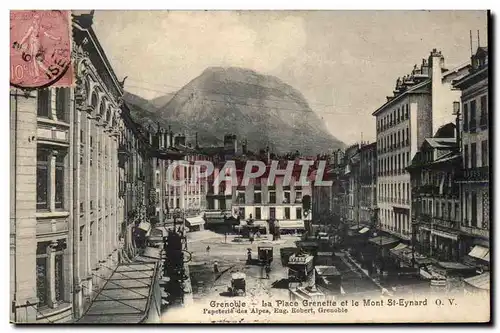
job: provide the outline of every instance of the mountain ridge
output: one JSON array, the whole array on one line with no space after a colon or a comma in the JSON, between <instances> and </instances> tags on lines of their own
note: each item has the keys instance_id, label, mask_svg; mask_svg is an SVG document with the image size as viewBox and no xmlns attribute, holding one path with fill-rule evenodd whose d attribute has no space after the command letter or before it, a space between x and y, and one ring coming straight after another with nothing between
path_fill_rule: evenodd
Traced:
<instances>
[{"instance_id":1,"label":"mountain ridge","mask_svg":"<svg viewBox=\"0 0 500 333\"><path fill-rule=\"evenodd\" d=\"M239 140L247 140L249 149L258 150L268 146L274 151L281 153L297 150L302 153L323 153L339 148L344 148L345 144L329 133L319 116L312 110L301 92L274 76L262 74L250 69L235 67L209 67L176 92L164 98L169 102L160 107L155 107L151 101L135 98L133 94L127 94L126 100L135 106L134 112L139 122L151 123L157 121L164 126L171 125L173 129L190 133L198 132L199 142L206 145L220 145L225 134L236 134ZM136 108L145 108L143 114Z\"/></svg>"}]
</instances>

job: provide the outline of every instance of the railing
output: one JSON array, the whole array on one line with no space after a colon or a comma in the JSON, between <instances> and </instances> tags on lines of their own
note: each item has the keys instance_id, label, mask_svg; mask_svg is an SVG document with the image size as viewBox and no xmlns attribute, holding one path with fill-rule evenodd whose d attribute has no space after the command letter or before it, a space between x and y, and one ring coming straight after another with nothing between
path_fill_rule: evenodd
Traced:
<instances>
[{"instance_id":1,"label":"railing","mask_svg":"<svg viewBox=\"0 0 500 333\"><path fill-rule=\"evenodd\" d=\"M483 229L475 226L461 225L460 228L461 231L467 234L480 237L489 238L489 229Z\"/></svg>"},{"instance_id":2,"label":"railing","mask_svg":"<svg viewBox=\"0 0 500 333\"><path fill-rule=\"evenodd\" d=\"M489 181L489 166L482 166L484 167L479 167L467 169L463 169L460 175L458 175L457 180L460 181L472 182L473 180L474 182L481 181Z\"/></svg>"},{"instance_id":3,"label":"railing","mask_svg":"<svg viewBox=\"0 0 500 333\"><path fill-rule=\"evenodd\" d=\"M459 229L459 228L460 225L458 221L448 220L450 219L438 218L435 217L431 220L433 220L433 224L452 229Z\"/></svg>"}]
</instances>

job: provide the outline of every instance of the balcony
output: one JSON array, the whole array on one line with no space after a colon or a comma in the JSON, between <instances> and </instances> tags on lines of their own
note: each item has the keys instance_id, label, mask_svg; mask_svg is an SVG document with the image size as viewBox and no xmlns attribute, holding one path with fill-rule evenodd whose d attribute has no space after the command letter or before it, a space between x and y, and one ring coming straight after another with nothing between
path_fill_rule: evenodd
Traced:
<instances>
[{"instance_id":1,"label":"balcony","mask_svg":"<svg viewBox=\"0 0 500 333\"><path fill-rule=\"evenodd\" d=\"M488 229L484 229L474 226L465 225L461 225L459 230L468 235L476 236L484 238L489 238L489 231ZM465 220L464 223L467 224L468 220Z\"/></svg>"},{"instance_id":2,"label":"balcony","mask_svg":"<svg viewBox=\"0 0 500 333\"><path fill-rule=\"evenodd\" d=\"M458 221L455 221L447 219L434 217L432 220L434 225L435 225L451 229L456 229L458 230L460 225Z\"/></svg>"},{"instance_id":3,"label":"balcony","mask_svg":"<svg viewBox=\"0 0 500 333\"><path fill-rule=\"evenodd\" d=\"M488 182L489 180L489 166L482 166L484 167L479 167L467 169L463 169L460 175L458 175L457 180L457 181L462 182Z\"/></svg>"},{"instance_id":4,"label":"balcony","mask_svg":"<svg viewBox=\"0 0 500 333\"><path fill-rule=\"evenodd\" d=\"M416 187L414 190L416 195L427 195L432 196L439 195L439 187L435 185L423 185Z\"/></svg>"}]
</instances>

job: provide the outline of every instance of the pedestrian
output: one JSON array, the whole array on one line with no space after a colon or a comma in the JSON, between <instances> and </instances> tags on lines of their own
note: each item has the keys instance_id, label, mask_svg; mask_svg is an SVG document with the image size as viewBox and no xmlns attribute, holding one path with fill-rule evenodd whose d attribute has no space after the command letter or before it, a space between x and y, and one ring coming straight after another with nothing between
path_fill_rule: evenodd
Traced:
<instances>
[{"instance_id":1,"label":"pedestrian","mask_svg":"<svg viewBox=\"0 0 500 333\"><path fill-rule=\"evenodd\" d=\"M218 263L216 260L214 263L213 269L214 267L214 273L217 274L219 273L218 264Z\"/></svg>"},{"instance_id":2,"label":"pedestrian","mask_svg":"<svg viewBox=\"0 0 500 333\"><path fill-rule=\"evenodd\" d=\"M210 251L210 246L207 246L206 251L208 255Z\"/></svg>"},{"instance_id":3,"label":"pedestrian","mask_svg":"<svg viewBox=\"0 0 500 333\"><path fill-rule=\"evenodd\" d=\"M269 276L271 270L270 267L269 263L267 263L265 267L266 277L266 279L269 279L270 278L270 274Z\"/></svg>"}]
</instances>

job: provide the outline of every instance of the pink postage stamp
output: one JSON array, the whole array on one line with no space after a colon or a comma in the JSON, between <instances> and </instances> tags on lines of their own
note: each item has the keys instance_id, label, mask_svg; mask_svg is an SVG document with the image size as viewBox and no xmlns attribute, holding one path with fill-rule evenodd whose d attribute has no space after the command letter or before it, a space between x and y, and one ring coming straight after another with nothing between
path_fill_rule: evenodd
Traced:
<instances>
[{"instance_id":1,"label":"pink postage stamp","mask_svg":"<svg viewBox=\"0 0 500 333\"><path fill-rule=\"evenodd\" d=\"M11 11L10 16L10 81L12 86L31 89L53 86L63 87L72 86L73 78L71 62L71 15L69 10L21 10L19 11Z\"/></svg>"}]
</instances>

